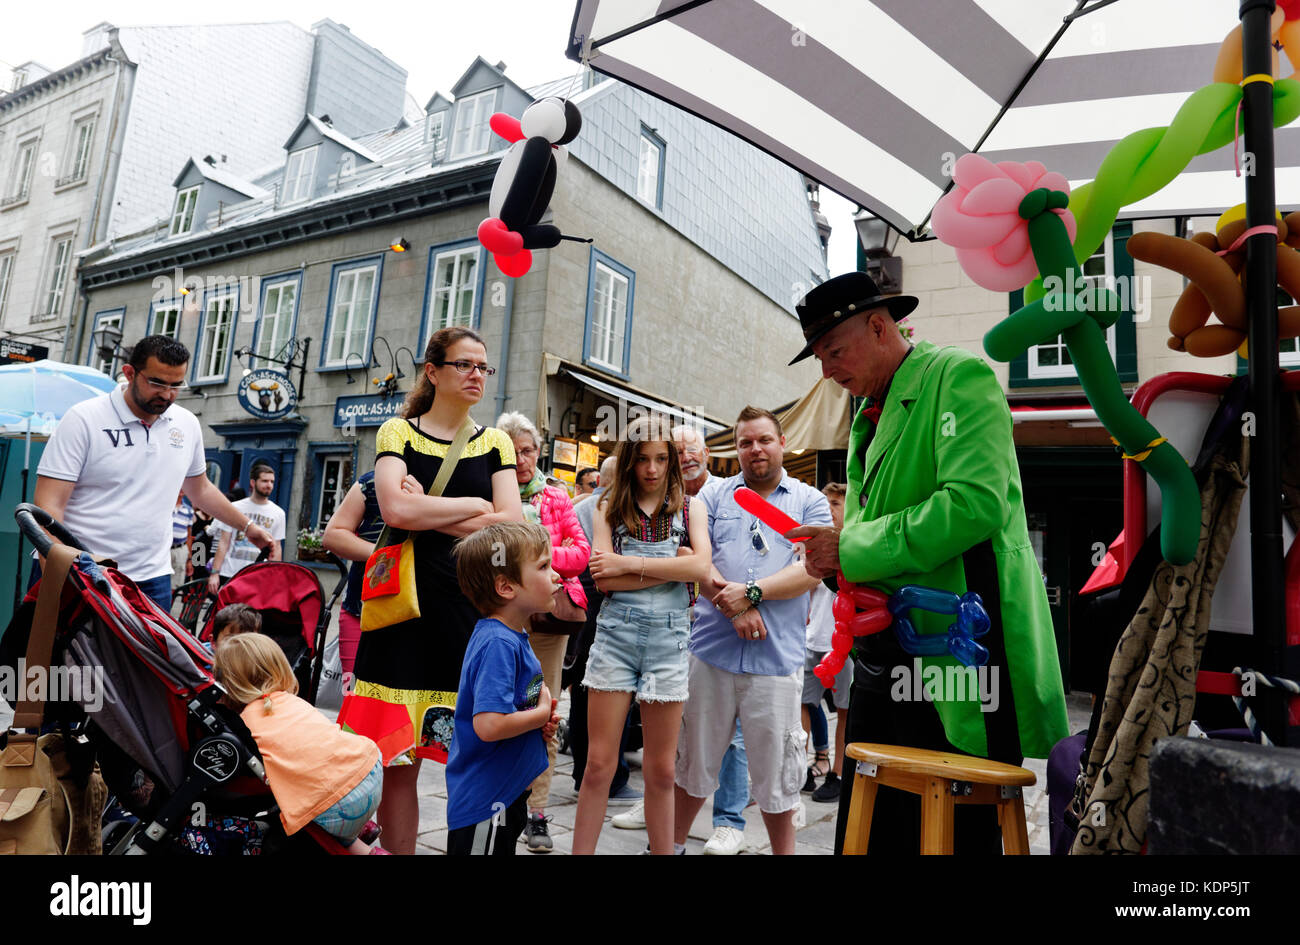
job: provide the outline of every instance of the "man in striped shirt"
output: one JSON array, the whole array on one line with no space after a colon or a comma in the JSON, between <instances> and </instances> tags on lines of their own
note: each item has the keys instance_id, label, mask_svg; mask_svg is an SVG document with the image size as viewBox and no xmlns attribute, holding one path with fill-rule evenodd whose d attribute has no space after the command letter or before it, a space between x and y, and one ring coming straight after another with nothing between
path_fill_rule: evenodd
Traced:
<instances>
[{"instance_id":1,"label":"man in striped shirt","mask_svg":"<svg viewBox=\"0 0 1300 945\"><path fill-rule=\"evenodd\" d=\"M172 527L171 561L172 565L172 588L174 589L185 582L190 559L191 529L195 515L193 507L183 493L178 494L177 502L173 512Z\"/></svg>"}]
</instances>

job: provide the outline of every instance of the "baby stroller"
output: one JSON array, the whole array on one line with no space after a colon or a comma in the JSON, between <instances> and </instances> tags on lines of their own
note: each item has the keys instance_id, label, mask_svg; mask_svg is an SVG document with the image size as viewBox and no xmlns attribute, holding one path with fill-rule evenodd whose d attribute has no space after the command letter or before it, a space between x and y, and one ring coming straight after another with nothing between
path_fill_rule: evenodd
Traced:
<instances>
[{"instance_id":1,"label":"baby stroller","mask_svg":"<svg viewBox=\"0 0 1300 945\"><path fill-rule=\"evenodd\" d=\"M48 666L87 671L100 678L97 697L87 685L45 701L44 724L63 730L66 740L89 746L88 758L98 761L107 787L136 822L124 821L108 852L123 854L206 852L257 852L344 853L342 846L313 824L292 836L285 836L255 743L237 714L218 701L223 691L213 678L211 654L109 563L96 563L74 536L39 507L23 503L14 514L26 538L46 557L55 544L41 526L81 553L73 561L58 605ZM18 667L20 657L30 661L38 648L30 646L35 608L40 585L35 585L0 641L0 665Z\"/></svg>"},{"instance_id":2,"label":"baby stroller","mask_svg":"<svg viewBox=\"0 0 1300 945\"><path fill-rule=\"evenodd\" d=\"M329 558L339 571L340 577L327 603L320 581L313 570L300 564L260 560L241 569L220 589L215 602L208 610L198 637L201 642L211 642L216 613L229 603L245 603L261 613L262 620L261 632L273 638L284 652L298 680L300 696L315 704L319 690L324 661L325 643L331 612L346 589L348 572L342 560L331 554Z\"/></svg>"}]
</instances>

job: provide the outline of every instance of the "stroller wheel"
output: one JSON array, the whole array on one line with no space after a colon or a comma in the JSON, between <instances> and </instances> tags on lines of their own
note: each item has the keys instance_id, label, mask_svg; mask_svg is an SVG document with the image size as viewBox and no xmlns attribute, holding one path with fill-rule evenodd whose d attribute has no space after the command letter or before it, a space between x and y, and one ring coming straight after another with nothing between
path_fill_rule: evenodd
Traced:
<instances>
[{"instance_id":1,"label":"stroller wheel","mask_svg":"<svg viewBox=\"0 0 1300 945\"><path fill-rule=\"evenodd\" d=\"M568 720L562 718L558 723L556 732L557 746L557 752L564 754L570 754L571 745L570 744Z\"/></svg>"}]
</instances>

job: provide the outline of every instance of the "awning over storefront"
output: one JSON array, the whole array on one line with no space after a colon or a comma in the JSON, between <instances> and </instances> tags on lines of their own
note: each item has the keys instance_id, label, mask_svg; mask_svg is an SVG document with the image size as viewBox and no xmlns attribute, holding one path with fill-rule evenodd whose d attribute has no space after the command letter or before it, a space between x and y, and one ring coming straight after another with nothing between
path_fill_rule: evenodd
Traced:
<instances>
[{"instance_id":1,"label":"awning over storefront","mask_svg":"<svg viewBox=\"0 0 1300 945\"><path fill-rule=\"evenodd\" d=\"M640 409L618 417L619 434L628 420L645 412L661 414L669 418L671 422L697 426L708 435L726 429L726 424L694 407L670 404L649 393L608 378L598 377L554 355L543 354L543 380L539 386L538 417L547 417L547 382L550 377L563 375L612 400Z\"/></svg>"},{"instance_id":2,"label":"awning over storefront","mask_svg":"<svg viewBox=\"0 0 1300 945\"><path fill-rule=\"evenodd\" d=\"M822 378L805 396L783 411L776 411L786 438L786 454L800 454L811 451L847 449L851 420L851 398L847 391L831 380ZM736 449L714 449L710 446L711 459L736 459Z\"/></svg>"}]
</instances>

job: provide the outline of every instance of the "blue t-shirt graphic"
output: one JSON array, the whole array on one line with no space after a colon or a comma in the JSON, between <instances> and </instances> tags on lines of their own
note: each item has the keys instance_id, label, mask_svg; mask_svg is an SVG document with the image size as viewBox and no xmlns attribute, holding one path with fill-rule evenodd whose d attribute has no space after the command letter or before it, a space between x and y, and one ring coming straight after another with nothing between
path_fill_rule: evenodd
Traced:
<instances>
[{"instance_id":1,"label":"blue t-shirt graphic","mask_svg":"<svg viewBox=\"0 0 1300 945\"><path fill-rule=\"evenodd\" d=\"M466 651L458 689L452 744L446 768L448 829L458 829L486 821L494 814L494 804L510 805L548 765L546 745L539 729L515 737L493 742L482 741L473 730L473 715L479 712L511 713L537 707L543 680L542 670L525 634L513 630L497 619L479 619Z\"/></svg>"}]
</instances>

